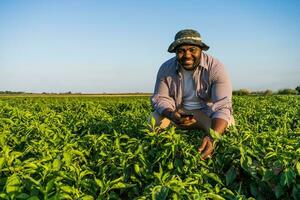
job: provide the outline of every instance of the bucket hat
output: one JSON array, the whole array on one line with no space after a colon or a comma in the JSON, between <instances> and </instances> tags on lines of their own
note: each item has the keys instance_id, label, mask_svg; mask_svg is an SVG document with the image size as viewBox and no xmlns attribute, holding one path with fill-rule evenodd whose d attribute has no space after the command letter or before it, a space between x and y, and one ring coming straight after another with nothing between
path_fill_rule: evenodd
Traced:
<instances>
[{"instance_id":1,"label":"bucket hat","mask_svg":"<svg viewBox=\"0 0 300 200\"><path fill-rule=\"evenodd\" d=\"M173 53L177 50L176 49L179 45L186 44L194 45L198 46L203 50L205 51L209 49L209 46L202 42L201 36L200 33L195 30L191 29L185 29L176 33L174 40L171 44L168 49L168 52Z\"/></svg>"}]
</instances>

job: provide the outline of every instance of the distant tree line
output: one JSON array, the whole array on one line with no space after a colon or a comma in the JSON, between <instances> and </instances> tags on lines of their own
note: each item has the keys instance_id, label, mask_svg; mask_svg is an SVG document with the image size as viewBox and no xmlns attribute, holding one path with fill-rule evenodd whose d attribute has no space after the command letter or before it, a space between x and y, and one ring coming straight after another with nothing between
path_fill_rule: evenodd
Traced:
<instances>
[{"instance_id":1,"label":"distant tree line","mask_svg":"<svg viewBox=\"0 0 300 200\"><path fill-rule=\"evenodd\" d=\"M250 95L300 95L300 86L298 86L294 89L288 88L277 90L279 91L273 91L269 89L268 89L264 91L251 91L248 89L243 89L235 90L233 91L233 95L241 96ZM50 93L44 92L40 94L49 95L69 95L73 94L78 95L85 94L83 93L77 92L79 93L72 93L70 90L69 92L55 93ZM17 95L24 94L38 94L36 93L17 92L11 91L0 91L0 95L3 94L13 94ZM128 94L132 94L130 95L138 94L136 95L142 94L151 95L151 93L142 93L139 92L135 93L121 93L125 95ZM97 94L109 95L113 95L113 93L99 93Z\"/></svg>"},{"instance_id":2,"label":"distant tree line","mask_svg":"<svg viewBox=\"0 0 300 200\"><path fill-rule=\"evenodd\" d=\"M0 94L27 94L25 92L21 92L7 91L0 91Z\"/></svg>"},{"instance_id":3,"label":"distant tree line","mask_svg":"<svg viewBox=\"0 0 300 200\"><path fill-rule=\"evenodd\" d=\"M300 95L300 86L298 86L294 89L288 88L277 90L279 91L273 91L269 89L268 89L264 91L251 91L247 89L243 89L235 90L233 91L233 95L241 96L250 95L277 95Z\"/></svg>"}]
</instances>

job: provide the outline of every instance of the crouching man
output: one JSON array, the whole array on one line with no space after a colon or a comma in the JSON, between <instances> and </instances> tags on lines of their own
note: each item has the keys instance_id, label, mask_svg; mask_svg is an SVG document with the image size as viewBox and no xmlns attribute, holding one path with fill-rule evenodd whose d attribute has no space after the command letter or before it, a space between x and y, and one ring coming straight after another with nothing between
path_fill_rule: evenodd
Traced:
<instances>
[{"instance_id":1,"label":"crouching man","mask_svg":"<svg viewBox=\"0 0 300 200\"><path fill-rule=\"evenodd\" d=\"M163 129L172 124L185 129L199 129L203 130L208 134L203 139L202 143L198 150L202 155L203 159L210 157L213 151L213 140L209 133L211 128L221 135L227 127L234 124L234 120L232 116L232 89L229 77L224 68L223 64L219 61L211 56L203 52L210 48L203 42L200 35L196 30L188 29L179 31L175 36L175 39L168 49L168 52L177 54L175 56L163 63L158 72L154 92L151 98L152 105L155 110L150 117L155 117L156 125Z\"/></svg>"}]
</instances>

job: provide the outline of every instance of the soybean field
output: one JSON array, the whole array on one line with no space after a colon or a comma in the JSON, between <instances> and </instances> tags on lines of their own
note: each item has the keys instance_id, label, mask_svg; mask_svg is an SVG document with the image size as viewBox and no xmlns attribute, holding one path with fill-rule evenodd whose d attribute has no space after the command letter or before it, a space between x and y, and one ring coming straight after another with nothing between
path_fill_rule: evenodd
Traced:
<instances>
[{"instance_id":1,"label":"soybean field","mask_svg":"<svg viewBox=\"0 0 300 200\"><path fill-rule=\"evenodd\" d=\"M202 161L197 150L205 133L197 130L187 131L172 127L158 134L155 130L149 132L148 117L152 110L148 96L119 97L0 97L0 199L26 199L33 200L80 199L84 200L103 199L151 199L155 200L180 199L230 199L234 200L251 199L300 199L300 96L273 96L233 96L233 106L236 126L231 128L222 136L215 138L216 147L212 158Z\"/></svg>"}]
</instances>

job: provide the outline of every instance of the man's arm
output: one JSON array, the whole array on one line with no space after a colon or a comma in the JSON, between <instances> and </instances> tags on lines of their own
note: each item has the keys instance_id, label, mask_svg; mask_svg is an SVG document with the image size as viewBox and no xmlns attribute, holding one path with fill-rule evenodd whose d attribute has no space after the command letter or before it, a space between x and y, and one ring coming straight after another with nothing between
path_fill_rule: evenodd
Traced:
<instances>
[{"instance_id":1,"label":"man's arm","mask_svg":"<svg viewBox=\"0 0 300 200\"><path fill-rule=\"evenodd\" d=\"M166 80L163 78L158 77L156 81L156 85L154 93L151 98L151 102L153 107L159 114L163 115L163 111L167 109L170 110L175 110L175 102L173 98L169 96L169 88Z\"/></svg>"},{"instance_id":2,"label":"man's arm","mask_svg":"<svg viewBox=\"0 0 300 200\"><path fill-rule=\"evenodd\" d=\"M212 123L211 128L219 133L223 133L227 126L230 121L232 112L232 88L229 76L228 75L224 68L223 64L219 63L218 63L216 67L214 67L211 73L212 73L212 82L211 95L211 99L213 103L212 110L213 110L212 119Z\"/></svg>"},{"instance_id":3,"label":"man's arm","mask_svg":"<svg viewBox=\"0 0 300 200\"><path fill-rule=\"evenodd\" d=\"M229 123L225 120L220 118L214 118L213 120L212 118L212 122L211 127L212 129L220 134L224 134L223 133L225 130L228 124Z\"/></svg>"},{"instance_id":4,"label":"man's arm","mask_svg":"<svg viewBox=\"0 0 300 200\"><path fill-rule=\"evenodd\" d=\"M212 93L211 99L213 103L213 107L212 108L213 112L211 125L211 129L212 129L220 134L224 132L229 122L232 111L232 104L231 100L232 96L232 89L230 80L228 75L225 70L223 65L217 61L217 65L212 68L211 76L212 84L211 95ZM198 150L199 154L204 150L201 157L204 159L211 156L214 148L213 145L213 138L209 135L203 138L203 140L201 145Z\"/></svg>"},{"instance_id":5,"label":"man's arm","mask_svg":"<svg viewBox=\"0 0 300 200\"><path fill-rule=\"evenodd\" d=\"M154 92L150 99L153 107L160 115L162 115L164 110L168 109L175 110L175 102L173 98L169 96L170 92L169 90L170 90L168 82L169 71L168 69L170 65L172 65L172 61L171 59L162 64L157 74Z\"/></svg>"}]
</instances>

